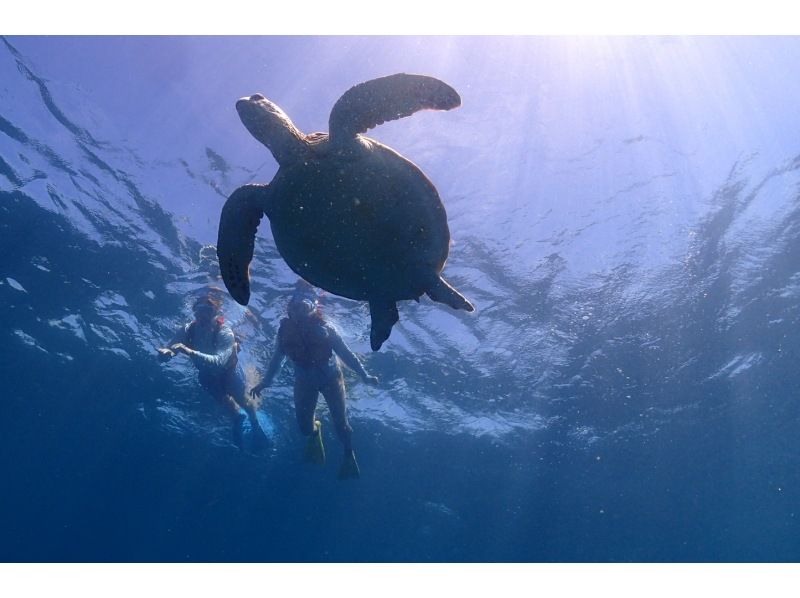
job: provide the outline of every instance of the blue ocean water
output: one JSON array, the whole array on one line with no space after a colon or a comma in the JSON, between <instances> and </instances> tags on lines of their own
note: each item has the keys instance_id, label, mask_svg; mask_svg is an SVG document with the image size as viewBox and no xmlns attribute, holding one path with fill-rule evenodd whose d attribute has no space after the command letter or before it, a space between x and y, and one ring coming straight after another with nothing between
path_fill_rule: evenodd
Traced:
<instances>
[{"instance_id":1,"label":"blue ocean water","mask_svg":"<svg viewBox=\"0 0 800 598\"><path fill-rule=\"evenodd\" d=\"M800 264L800 83L794 75L800 54L798 38L248 37L8 37L0 45L0 336L2 340L0 422L0 561L465 562L593 562L796 561L800 558L798 377ZM278 164L243 128L233 107L236 99L259 91L280 105L304 132L325 131L331 106L353 84L397 72L425 73L444 80L460 93L464 106L450 112L421 112L367 133L417 163L436 185L447 211L453 241L444 275L477 305L472 315L425 300L400 304L400 321L379 353L369 350L369 313L366 305L327 294L322 307L382 385L371 389L347 373L350 415L362 478L339 482L336 459L320 470L302 462L303 440L295 428L290 367L284 368L261 405L275 446L263 455L241 452L229 441L228 426L185 362L158 363L154 353L189 316L190 297L209 283L197 257L202 244L213 243L224 198L243 183L270 181ZM266 365L295 275L284 264L264 223L257 242L250 313L226 301L226 315L243 339L242 363L252 384ZM338 452L327 412L322 410L328 451Z\"/></svg>"}]
</instances>

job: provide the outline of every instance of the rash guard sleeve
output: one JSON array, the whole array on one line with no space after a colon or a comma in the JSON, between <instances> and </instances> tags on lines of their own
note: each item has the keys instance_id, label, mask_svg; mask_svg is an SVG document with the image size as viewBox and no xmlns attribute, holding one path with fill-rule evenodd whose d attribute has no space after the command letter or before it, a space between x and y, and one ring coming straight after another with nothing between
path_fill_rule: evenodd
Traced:
<instances>
[{"instance_id":1,"label":"rash guard sleeve","mask_svg":"<svg viewBox=\"0 0 800 598\"><path fill-rule=\"evenodd\" d=\"M203 353L198 351L194 351L191 356L192 362L200 369L223 370L228 364L233 355L235 344L235 337L231 328L224 324L220 329L218 333L215 349L213 353Z\"/></svg>"}]
</instances>

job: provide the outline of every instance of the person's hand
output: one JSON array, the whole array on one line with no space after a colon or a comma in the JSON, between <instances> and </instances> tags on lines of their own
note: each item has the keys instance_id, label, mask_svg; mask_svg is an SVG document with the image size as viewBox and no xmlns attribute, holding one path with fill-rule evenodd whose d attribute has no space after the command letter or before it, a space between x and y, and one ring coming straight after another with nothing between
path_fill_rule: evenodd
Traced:
<instances>
[{"instance_id":1,"label":"person's hand","mask_svg":"<svg viewBox=\"0 0 800 598\"><path fill-rule=\"evenodd\" d=\"M166 362L176 355L171 349L165 348L157 348L158 354L158 359L162 362Z\"/></svg>"},{"instance_id":2,"label":"person's hand","mask_svg":"<svg viewBox=\"0 0 800 598\"><path fill-rule=\"evenodd\" d=\"M367 375L365 379L366 383L372 386L378 386L379 384L379 378L375 376L369 375Z\"/></svg>"},{"instance_id":3,"label":"person's hand","mask_svg":"<svg viewBox=\"0 0 800 598\"><path fill-rule=\"evenodd\" d=\"M177 343L170 347L171 351L175 354L182 353L188 356L194 351L182 343Z\"/></svg>"},{"instance_id":4,"label":"person's hand","mask_svg":"<svg viewBox=\"0 0 800 598\"><path fill-rule=\"evenodd\" d=\"M252 388L250 391L250 395L253 400L257 400L259 396L262 391L265 387L264 383L260 383Z\"/></svg>"}]
</instances>

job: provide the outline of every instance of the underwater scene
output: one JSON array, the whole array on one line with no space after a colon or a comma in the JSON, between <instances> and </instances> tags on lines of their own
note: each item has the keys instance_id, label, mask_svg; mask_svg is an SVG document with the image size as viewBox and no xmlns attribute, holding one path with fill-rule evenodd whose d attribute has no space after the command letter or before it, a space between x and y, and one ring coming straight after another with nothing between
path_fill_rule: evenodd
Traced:
<instances>
[{"instance_id":1,"label":"underwater scene","mask_svg":"<svg viewBox=\"0 0 800 598\"><path fill-rule=\"evenodd\" d=\"M0 41L0 562L455 562L795 562L800 560L800 81L800 37L767 37L9 36Z\"/></svg>"}]
</instances>

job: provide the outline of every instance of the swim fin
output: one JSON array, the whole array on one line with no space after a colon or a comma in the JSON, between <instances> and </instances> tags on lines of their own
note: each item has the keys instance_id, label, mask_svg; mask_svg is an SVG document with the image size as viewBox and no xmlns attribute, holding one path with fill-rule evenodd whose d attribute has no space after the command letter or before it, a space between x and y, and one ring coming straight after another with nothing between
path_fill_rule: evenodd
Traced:
<instances>
[{"instance_id":1,"label":"swim fin","mask_svg":"<svg viewBox=\"0 0 800 598\"><path fill-rule=\"evenodd\" d=\"M321 423L319 420L315 420L314 425L314 429L307 442L305 452L305 460L315 464L324 465L326 460L323 442L321 432Z\"/></svg>"},{"instance_id":2,"label":"swim fin","mask_svg":"<svg viewBox=\"0 0 800 598\"><path fill-rule=\"evenodd\" d=\"M232 441L240 450L244 450L244 430L243 428L246 417L244 414L240 413L233 418L232 437Z\"/></svg>"},{"instance_id":3,"label":"swim fin","mask_svg":"<svg viewBox=\"0 0 800 598\"><path fill-rule=\"evenodd\" d=\"M360 471L353 451L352 450L347 453L339 471L338 478L342 480L347 479L356 479L360 478Z\"/></svg>"},{"instance_id":4,"label":"swim fin","mask_svg":"<svg viewBox=\"0 0 800 598\"><path fill-rule=\"evenodd\" d=\"M266 449L271 445L271 441L258 421L251 422L253 442L253 449L256 453Z\"/></svg>"}]
</instances>

